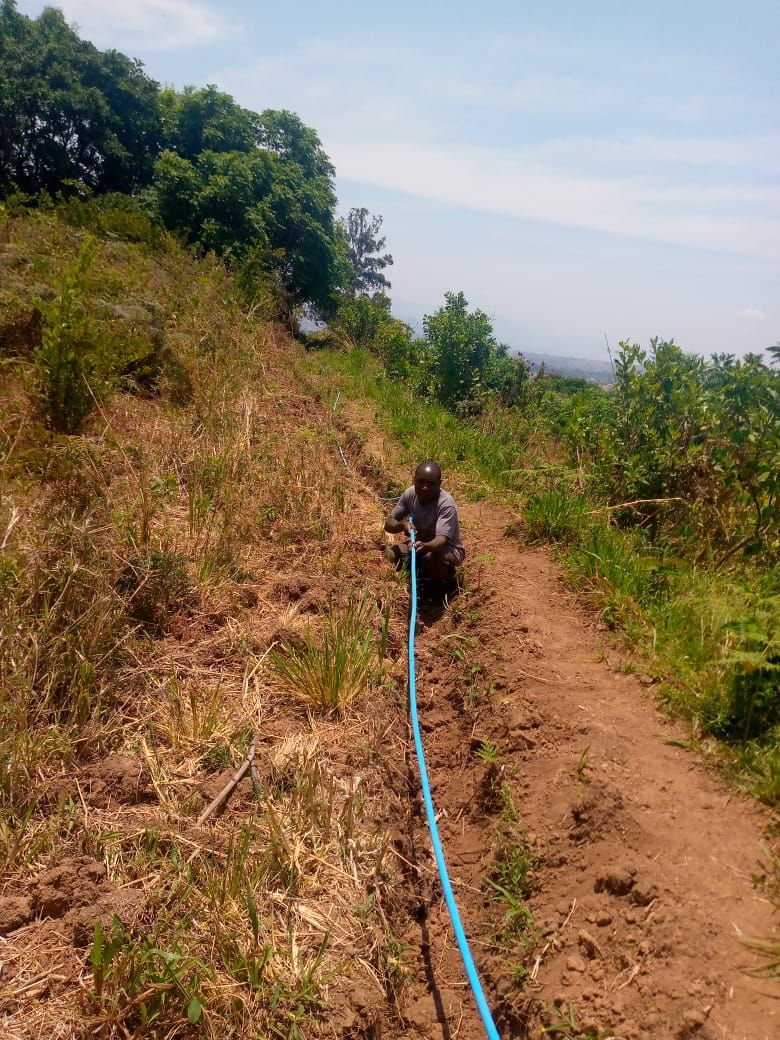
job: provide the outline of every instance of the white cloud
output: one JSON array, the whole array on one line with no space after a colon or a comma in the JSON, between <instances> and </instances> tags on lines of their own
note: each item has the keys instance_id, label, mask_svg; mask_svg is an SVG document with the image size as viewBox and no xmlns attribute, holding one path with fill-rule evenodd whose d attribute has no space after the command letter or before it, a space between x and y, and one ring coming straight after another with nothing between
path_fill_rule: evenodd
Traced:
<instances>
[{"instance_id":1,"label":"white cloud","mask_svg":"<svg viewBox=\"0 0 780 1040\"><path fill-rule=\"evenodd\" d=\"M670 184L649 175L619 176L592 176L561 167L529 163L522 150L491 148L463 148L398 140L354 140L350 137L330 141L329 150L340 177L414 195L457 207L654 241L780 260L780 193L769 187L726 183L709 186Z\"/></svg>"},{"instance_id":2,"label":"white cloud","mask_svg":"<svg viewBox=\"0 0 780 1040\"><path fill-rule=\"evenodd\" d=\"M631 166L654 164L659 166L700 168L711 171L718 168L733 170L741 169L761 169L764 176L775 177L780 173L780 133L768 133L743 135L699 136L666 134L572 135L552 138L524 149L527 155L544 161L588 163L592 168L597 166L614 169L616 164Z\"/></svg>"},{"instance_id":3,"label":"white cloud","mask_svg":"<svg viewBox=\"0 0 780 1040\"><path fill-rule=\"evenodd\" d=\"M141 46L145 50L176 50L209 43L225 37L232 31L229 21L217 10L198 0L135 0L122 4L95 3L95 0L55 0L55 5L61 8L69 22L76 22L81 34L100 46L126 50Z\"/></svg>"},{"instance_id":4,"label":"white cloud","mask_svg":"<svg viewBox=\"0 0 780 1040\"><path fill-rule=\"evenodd\" d=\"M761 322L767 320L767 314L762 310L755 308L745 308L738 311L736 316L753 321L757 321Z\"/></svg>"}]
</instances>

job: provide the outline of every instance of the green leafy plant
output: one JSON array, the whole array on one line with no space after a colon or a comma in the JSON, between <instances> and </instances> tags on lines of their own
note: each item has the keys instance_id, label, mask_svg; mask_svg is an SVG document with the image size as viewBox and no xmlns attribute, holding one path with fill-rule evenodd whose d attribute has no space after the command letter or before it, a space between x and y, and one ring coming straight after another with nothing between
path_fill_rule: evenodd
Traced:
<instances>
[{"instance_id":1,"label":"green leafy plant","mask_svg":"<svg viewBox=\"0 0 780 1040\"><path fill-rule=\"evenodd\" d=\"M543 1036L559 1036L577 1038L581 1040L596 1040L597 1036L591 1029L584 1031L577 1024L574 1004L570 1004L565 1007L554 1005L550 1010L550 1016L552 1020L540 1030Z\"/></svg>"},{"instance_id":2,"label":"green leafy plant","mask_svg":"<svg viewBox=\"0 0 780 1040\"><path fill-rule=\"evenodd\" d=\"M728 699L721 706L714 724L717 731L726 737L746 740L769 736L780 723L780 595L754 598L750 613L723 626L727 640L726 663L729 678Z\"/></svg>"},{"instance_id":3,"label":"green leafy plant","mask_svg":"<svg viewBox=\"0 0 780 1040\"><path fill-rule=\"evenodd\" d=\"M361 600L351 602L343 612L338 613L331 611L325 619L321 639L317 640L311 628L307 629L304 648L299 649L284 643L281 650L272 654L273 665L279 677L317 711L343 714L355 698L369 689L377 681L380 671L372 626L373 610L368 598L364 596Z\"/></svg>"},{"instance_id":4,"label":"green leafy plant","mask_svg":"<svg viewBox=\"0 0 780 1040\"><path fill-rule=\"evenodd\" d=\"M477 758L487 766L496 765L500 762L501 757L499 749L489 740L480 740L474 753Z\"/></svg>"},{"instance_id":5,"label":"green leafy plant","mask_svg":"<svg viewBox=\"0 0 780 1040\"><path fill-rule=\"evenodd\" d=\"M40 374L40 392L48 422L56 432L75 433L93 408L95 401L103 396L109 384L110 369L99 336L84 299L84 277L94 255L94 249L89 240L82 248L76 260L67 268L58 285L59 292L52 302L40 301L44 324L41 344L35 352Z\"/></svg>"},{"instance_id":6,"label":"green leafy plant","mask_svg":"<svg viewBox=\"0 0 780 1040\"><path fill-rule=\"evenodd\" d=\"M533 864L529 845L509 826L498 838L491 870L486 882L504 905L504 917L497 939L500 945L507 945L520 938L530 944L533 938L533 918L527 900L533 888L529 875Z\"/></svg>"},{"instance_id":7,"label":"green leafy plant","mask_svg":"<svg viewBox=\"0 0 780 1040\"><path fill-rule=\"evenodd\" d=\"M109 931L105 932L100 922L96 922L90 956L93 973L94 998L109 1016L114 1016L125 1024L134 1023L140 1028L147 1029L153 1025L157 1029L178 1021L183 1013L190 1024L197 1025L203 1017L205 1007L201 982L212 978L212 972L200 959L186 952L179 946L172 949L159 948L151 938L137 938L127 933L120 919L115 916Z\"/></svg>"}]
</instances>

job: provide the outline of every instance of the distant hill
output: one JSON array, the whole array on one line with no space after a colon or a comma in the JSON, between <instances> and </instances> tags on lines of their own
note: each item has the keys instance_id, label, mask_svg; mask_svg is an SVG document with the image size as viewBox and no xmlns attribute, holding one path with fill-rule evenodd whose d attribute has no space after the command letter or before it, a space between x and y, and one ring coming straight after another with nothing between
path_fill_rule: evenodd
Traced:
<instances>
[{"instance_id":1,"label":"distant hill","mask_svg":"<svg viewBox=\"0 0 780 1040\"><path fill-rule=\"evenodd\" d=\"M561 374L566 376L583 378L603 386L612 384L614 377L610 362L583 358L575 358L523 351L523 356L536 370L543 364L547 371Z\"/></svg>"}]
</instances>

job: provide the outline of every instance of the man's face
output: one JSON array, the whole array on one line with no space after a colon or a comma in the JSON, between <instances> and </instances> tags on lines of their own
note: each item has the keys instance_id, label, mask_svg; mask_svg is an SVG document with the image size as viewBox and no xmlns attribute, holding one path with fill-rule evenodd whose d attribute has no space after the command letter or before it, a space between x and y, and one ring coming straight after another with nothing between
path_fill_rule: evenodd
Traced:
<instances>
[{"instance_id":1,"label":"man's face","mask_svg":"<svg viewBox=\"0 0 780 1040\"><path fill-rule=\"evenodd\" d=\"M434 500L439 495L441 484L441 478L435 475L431 471L425 470L419 470L415 473L414 482L415 492L421 503L426 504Z\"/></svg>"}]
</instances>

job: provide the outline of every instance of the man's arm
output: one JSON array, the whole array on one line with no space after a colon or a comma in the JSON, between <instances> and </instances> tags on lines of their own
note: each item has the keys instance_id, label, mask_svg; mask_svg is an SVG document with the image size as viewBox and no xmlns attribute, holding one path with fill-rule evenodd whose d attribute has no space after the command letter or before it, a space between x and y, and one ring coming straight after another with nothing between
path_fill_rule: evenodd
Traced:
<instances>
[{"instance_id":1,"label":"man's arm","mask_svg":"<svg viewBox=\"0 0 780 1040\"><path fill-rule=\"evenodd\" d=\"M434 538L426 542L416 541L416 551L424 555L440 551L447 545L447 537L444 535L436 535Z\"/></svg>"},{"instance_id":2,"label":"man's arm","mask_svg":"<svg viewBox=\"0 0 780 1040\"><path fill-rule=\"evenodd\" d=\"M410 533L409 517L410 505L407 500L408 490L402 494L397 503L385 521L385 531L390 534L404 534L408 537Z\"/></svg>"},{"instance_id":3,"label":"man's arm","mask_svg":"<svg viewBox=\"0 0 780 1040\"><path fill-rule=\"evenodd\" d=\"M384 530L391 534L397 534L404 533L408 536L410 533L410 528L408 519L399 520L391 515L385 521Z\"/></svg>"}]
</instances>

